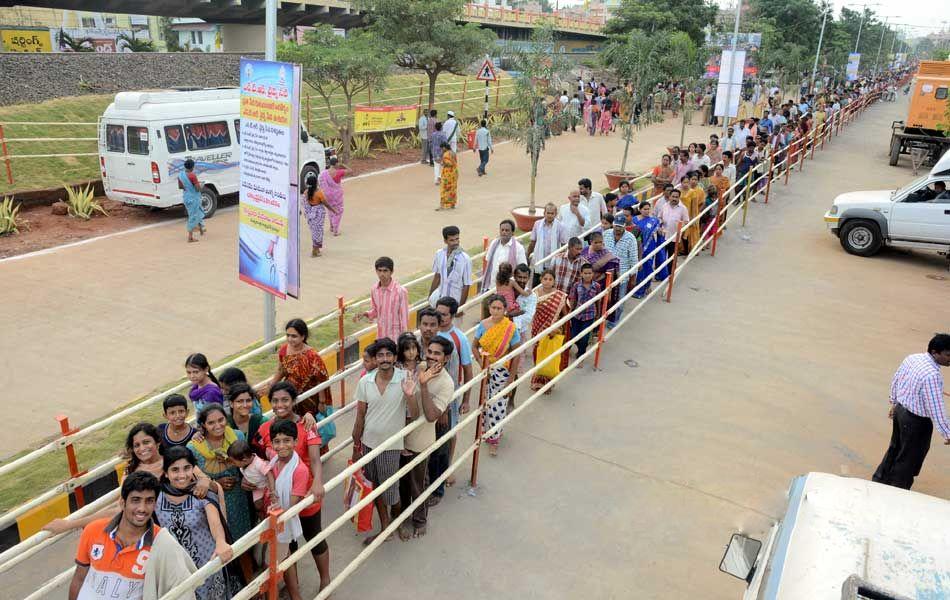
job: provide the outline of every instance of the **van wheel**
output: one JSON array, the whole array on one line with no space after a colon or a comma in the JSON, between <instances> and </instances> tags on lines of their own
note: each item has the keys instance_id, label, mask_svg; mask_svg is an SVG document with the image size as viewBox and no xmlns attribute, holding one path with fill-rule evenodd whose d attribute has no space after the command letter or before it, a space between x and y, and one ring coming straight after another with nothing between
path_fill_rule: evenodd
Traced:
<instances>
[{"instance_id":1,"label":"van wheel","mask_svg":"<svg viewBox=\"0 0 950 600\"><path fill-rule=\"evenodd\" d=\"M878 225L871 221L863 220L846 221L839 234L840 243L847 252L854 255L869 257L877 253L883 244L882 236Z\"/></svg>"},{"instance_id":2,"label":"van wheel","mask_svg":"<svg viewBox=\"0 0 950 600\"><path fill-rule=\"evenodd\" d=\"M305 190L307 178L312 174L316 178L319 174L319 169L316 165L308 164L301 169L300 180L300 190Z\"/></svg>"},{"instance_id":3,"label":"van wheel","mask_svg":"<svg viewBox=\"0 0 950 600\"><path fill-rule=\"evenodd\" d=\"M200 206L203 211L206 218L211 218L216 211L218 204L218 195L216 191L210 187L204 186L201 190Z\"/></svg>"},{"instance_id":4,"label":"van wheel","mask_svg":"<svg viewBox=\"0 0 950 600\"><path fill-rule=\"evenodd\" d=\"M890 147L889 166L896 166L898 163L900 154L901 144L900 138L896 136L892 136Z\"/></svg>"}]
</instances>

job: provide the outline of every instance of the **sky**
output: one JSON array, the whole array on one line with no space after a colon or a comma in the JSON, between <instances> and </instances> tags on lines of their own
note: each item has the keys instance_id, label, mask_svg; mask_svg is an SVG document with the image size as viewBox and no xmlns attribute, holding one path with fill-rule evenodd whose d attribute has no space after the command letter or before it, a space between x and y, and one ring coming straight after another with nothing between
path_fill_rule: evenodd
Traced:
<instances>
[{"instance_id":1,"label":"sky","mask_svg":"<svg viewBox=\"0 0 950 600\"><path fill-rule=\"evenodd\" d=\"M870 6L878 15L891 17L887 22L908 26L908 37L915 37L950 28L950 1L944 0L867 0L867 4L876 6ZM847 6L854 10L859 10L865 0L832 0L835 10L835 16L839 15L842 6ZM560 0L559 4L563 6L583 4L583 0ZM735 6L735 0L714 0L721 6Z\"/></svg>"}]
</instances>

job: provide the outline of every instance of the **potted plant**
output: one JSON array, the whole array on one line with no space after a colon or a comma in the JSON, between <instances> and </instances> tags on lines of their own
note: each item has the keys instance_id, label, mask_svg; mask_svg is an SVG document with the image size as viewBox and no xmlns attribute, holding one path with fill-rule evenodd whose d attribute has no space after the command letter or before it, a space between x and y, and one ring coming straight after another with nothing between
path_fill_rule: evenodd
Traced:
<instances>
[{"instance_id":1,"label":"potted plant","mask_svg":"<svg viewBox=\"0 0 950 600\"><path fill-rule=\"evenodd\" d=\"M550 23L544 23L532 32L530 46L526 49L513 49L513 71L518 71L514 93L511 102L515 114L505 128L507 136L525 147L530 159L530 193L528 205L512 208L511 213L519 229L530 232L535 221L543 218L543 211L537 209L535 201L536 181L540 156L545 147L545 141L555 126L562 126L567 116L559 110L551 83L558 80L558 75L568 70L563 57L551 51L555 46L554 29Z\"/></svg>"}]
</instances>

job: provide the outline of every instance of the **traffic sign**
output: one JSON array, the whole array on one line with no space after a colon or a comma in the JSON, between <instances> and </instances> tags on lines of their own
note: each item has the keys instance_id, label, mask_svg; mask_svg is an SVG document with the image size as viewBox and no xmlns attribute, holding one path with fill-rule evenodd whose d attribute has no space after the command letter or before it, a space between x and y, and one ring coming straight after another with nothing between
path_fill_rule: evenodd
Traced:
<instances>
[{"instance_id":1,"label":"traffic sign","mask_svg":"<svg viewBox=\"0 0 950 600\"><path fill-rule=\"evenodd\" d=\"M487 57L479 69L476 79L488 82L497 80L497 76L492 61Z\"/></svg>"}]
</instances>

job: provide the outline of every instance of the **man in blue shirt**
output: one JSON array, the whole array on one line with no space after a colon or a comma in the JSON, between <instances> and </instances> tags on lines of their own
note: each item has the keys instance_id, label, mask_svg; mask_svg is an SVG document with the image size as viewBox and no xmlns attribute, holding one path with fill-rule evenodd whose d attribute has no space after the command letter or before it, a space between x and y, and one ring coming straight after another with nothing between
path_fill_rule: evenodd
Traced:
<instances>
[{"instance_id":1,"label":"man in blue shirt","mask_svg":"<svg viewBox=\"0 0 950 600\"><path fill-rule=\"evenodd\" d=\"M494 152L491 134L487 126L487 121L483 119L480 123L480 127L476 133L476 145L480 159L480 163L477 169L477 173L480 177L486 174L485 168L489 160L489 154Z\"/></svg>"}]
</instances>

